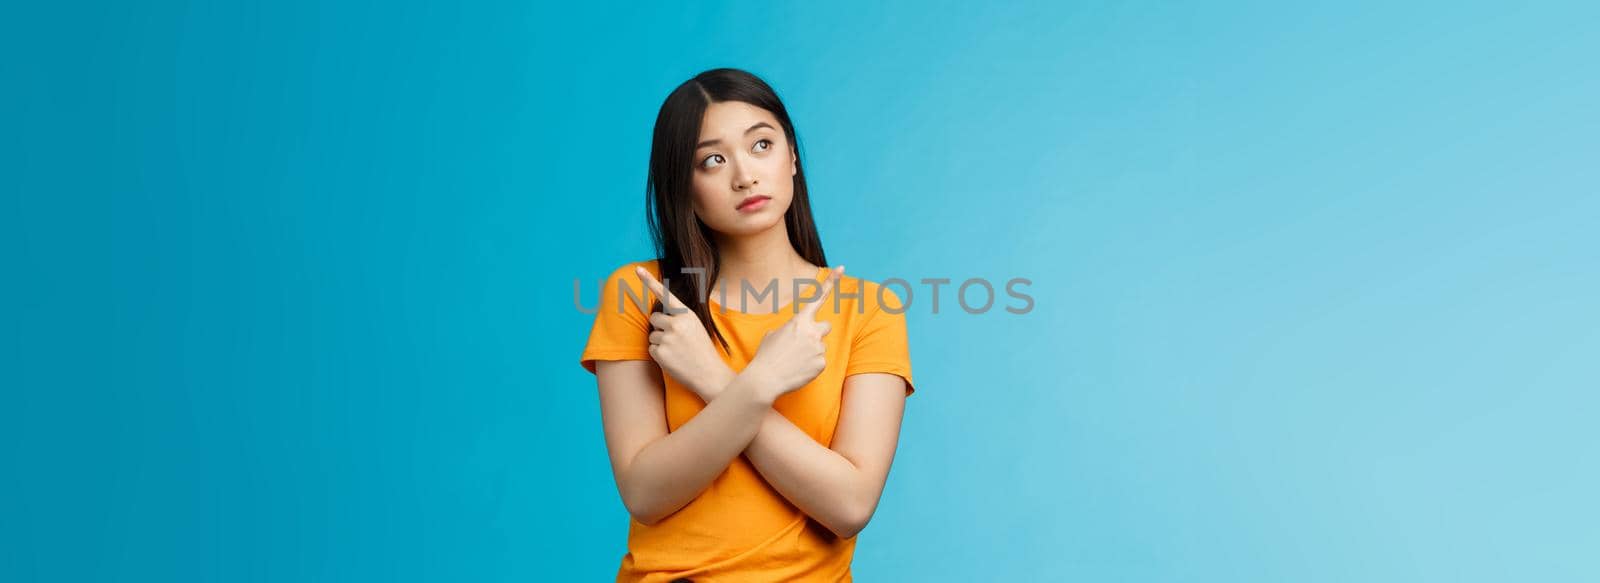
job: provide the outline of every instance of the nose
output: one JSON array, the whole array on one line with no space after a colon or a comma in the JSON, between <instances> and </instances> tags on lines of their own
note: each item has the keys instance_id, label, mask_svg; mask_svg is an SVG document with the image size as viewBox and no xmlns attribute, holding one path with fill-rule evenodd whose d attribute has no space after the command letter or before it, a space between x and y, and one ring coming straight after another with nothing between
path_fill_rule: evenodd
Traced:
<instances>
[{"instance_id":1,"label":"nose","mask_svg":"<svg viewBox=\"0 0 1600 583\"><path fill-rule=\"evenodd\" d=\"M732 162L733 168L733 188L737 191L749 189L757 184L758 180L749 172L748 165L741 160L736 159Z\"/></svg>"}]
</instances>

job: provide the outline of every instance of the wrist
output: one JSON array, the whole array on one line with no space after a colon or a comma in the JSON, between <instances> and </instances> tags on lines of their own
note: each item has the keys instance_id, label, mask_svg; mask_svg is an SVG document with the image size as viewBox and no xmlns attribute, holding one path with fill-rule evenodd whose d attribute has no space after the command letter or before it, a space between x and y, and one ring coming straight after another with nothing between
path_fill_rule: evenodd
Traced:
<instances>
[{"instance_id":1,"label":"wrist","mask_svg":"<svg viewBox=\"0 0 1600 583\"><path fill-rule=\"evenodd\" d=\"M776 384L764 368L757 363L752 363L737 374L729 385L729 389L736 388L742 388L749 391L761 401L770 406L777 398Z\"/></svg>"},{"instance_id":2,"label":"wrist","mask_svg":"<svg viewBox=\"0 0 1600 583\"><path fill-rule=\"evenodd\" d=\"M704 374L700 375L701 383L699 390L703 397L708 401L727 389L737 376L726 364L719 361L708 365Z\"/></svg>"}]
</instances>

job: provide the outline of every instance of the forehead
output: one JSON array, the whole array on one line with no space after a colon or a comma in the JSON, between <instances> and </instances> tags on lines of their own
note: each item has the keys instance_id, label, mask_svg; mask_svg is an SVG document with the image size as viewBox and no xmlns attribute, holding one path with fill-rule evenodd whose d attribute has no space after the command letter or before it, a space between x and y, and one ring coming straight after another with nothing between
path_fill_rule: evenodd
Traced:
<instances>
[{"instance_id":1,"label":"forehead","mask_svg":"<svg viewBox=\"0 0 1600 583\"><path fill-rule=\"evenodd\" d=\"M743 135L746 130L758 122L766 122L782 134L782 126L771 112L748 103L736 101L709 103L703 117L700 130L700 140L721 139L735 139Z\"/></svg>"}]
</instances>

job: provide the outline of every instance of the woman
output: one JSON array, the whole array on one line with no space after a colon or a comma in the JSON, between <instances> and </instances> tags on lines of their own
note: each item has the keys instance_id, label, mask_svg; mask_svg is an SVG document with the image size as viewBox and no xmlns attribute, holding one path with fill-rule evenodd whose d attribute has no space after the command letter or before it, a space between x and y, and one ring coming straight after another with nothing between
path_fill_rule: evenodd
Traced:
<instances>
[{"instance_id":1,"label":"woman","mask_svg":"<svg viewBox=\"0 0 1600 583\"><path fill-rule=\"evenodd\" d=\"M856 536L874 513L896 449L905 398L913 392L902 303L893 291L828 268L812 217L794 129L784 106L767 83L741 70L716 68L676 87L662 105L655 125L647 190L649 223L659 259L622 265L606 279L599 309L580 363L597 376L606 443L619 492L633 519L617 581L848 581Z\"/></svg>"}]
</instances>

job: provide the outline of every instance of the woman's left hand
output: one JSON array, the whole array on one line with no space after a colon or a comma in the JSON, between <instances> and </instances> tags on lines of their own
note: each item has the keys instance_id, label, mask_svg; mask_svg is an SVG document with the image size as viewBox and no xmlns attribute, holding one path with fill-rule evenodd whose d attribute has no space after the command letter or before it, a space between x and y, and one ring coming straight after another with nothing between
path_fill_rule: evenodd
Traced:
<instances>
[{"instance_id":1,"label":"woman's left hand","mask_svg":"<svg viewBox=\"0 0 1600 583\"><path fill-rule=\"evenodd\" d=\"M649 353L659 367L703 399L708 402L718 394L726 383L731 381L733 374L718 354L703 324L694 313L642 267L636 267L636 272L646 285L662 301L664 312L653 312L649 317L652 328L649 338Z\"/></svg>"}]
</instances>

